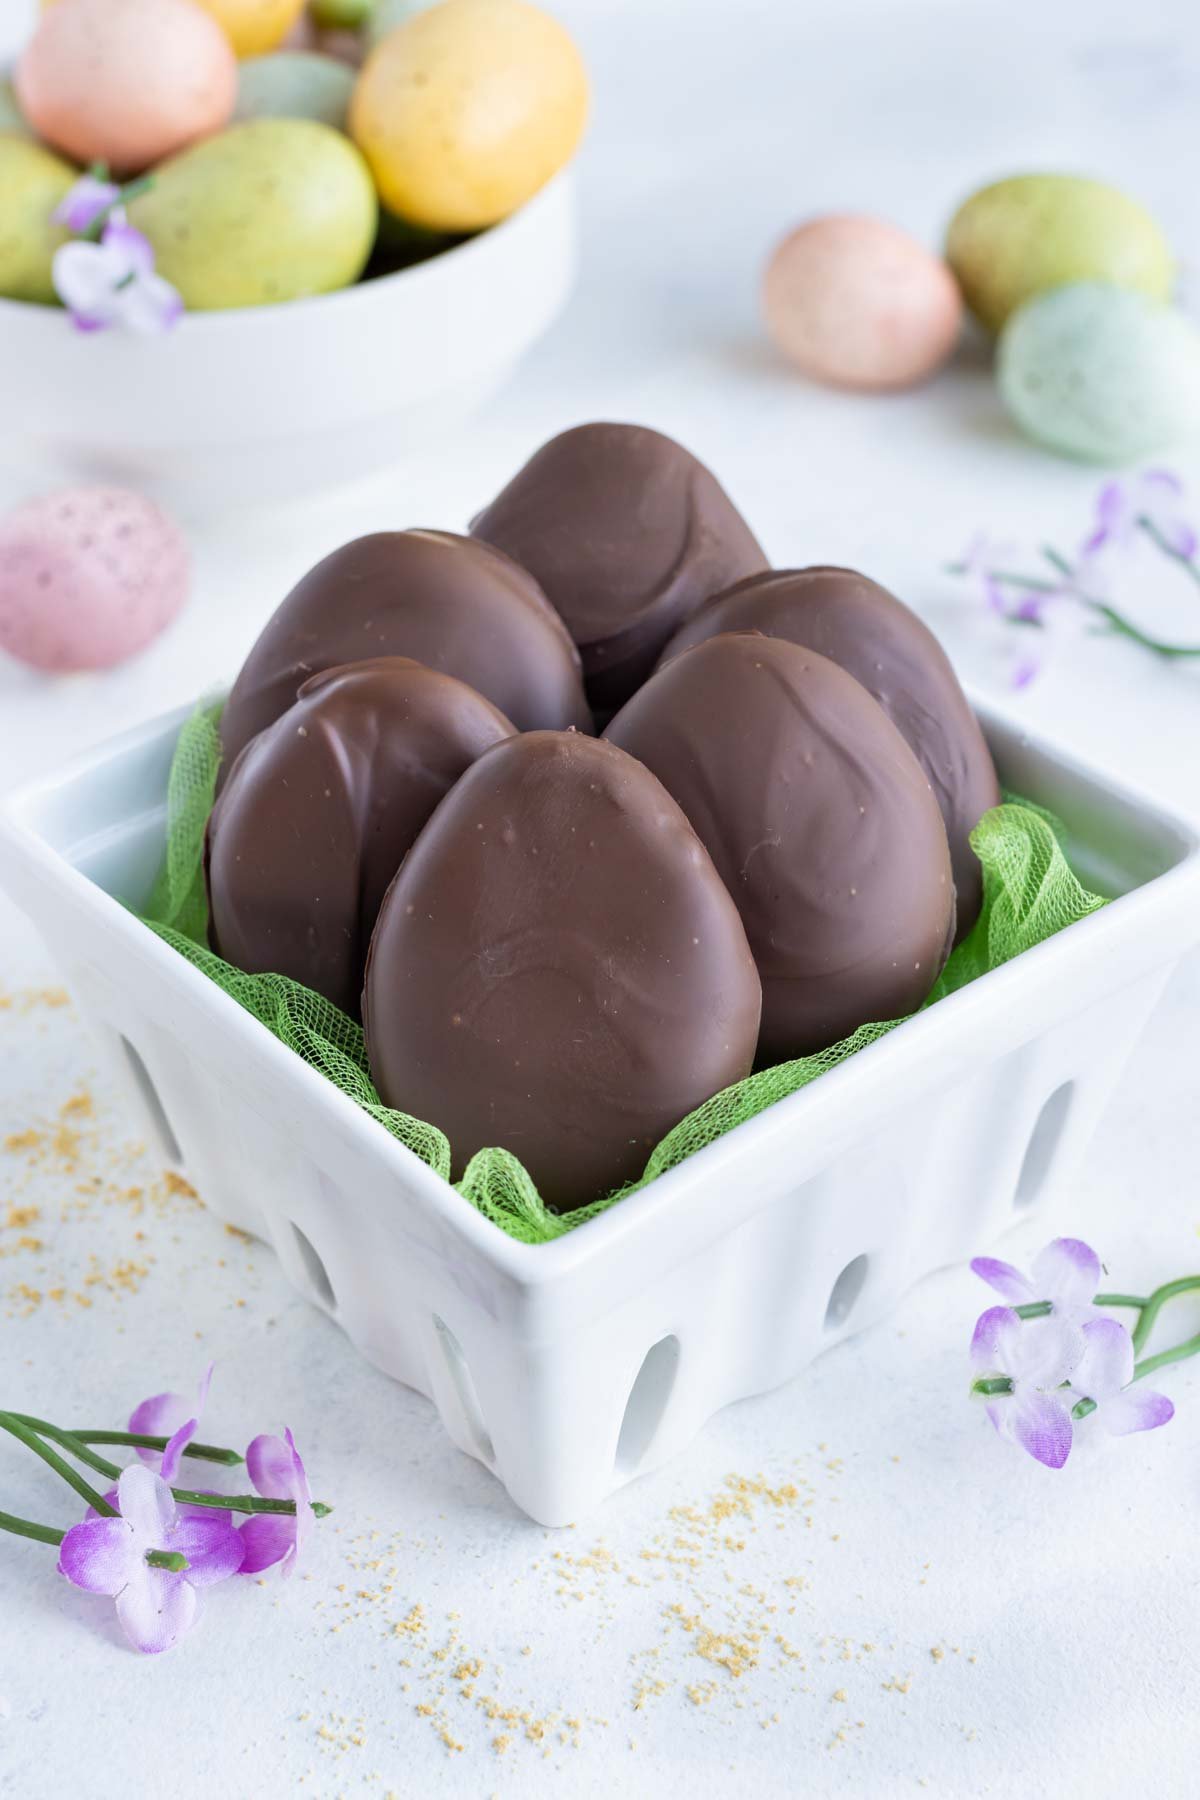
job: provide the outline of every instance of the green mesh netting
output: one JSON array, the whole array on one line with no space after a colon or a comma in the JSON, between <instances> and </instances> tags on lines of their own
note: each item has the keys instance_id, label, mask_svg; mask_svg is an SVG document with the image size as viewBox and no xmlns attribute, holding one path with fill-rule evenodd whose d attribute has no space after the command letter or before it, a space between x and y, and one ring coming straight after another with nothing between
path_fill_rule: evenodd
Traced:
<instances>
[{"instance_id":1,"label":"green mesh netting","mask_svg":"<svg viewBox=\"0 0 1200 1800\"><path fill-rule=\"evenodd\" d=\"M165 860L142 919L147 925L446 1180L452 1163L447 1139L439 1129L383 1105L370 1080L361 1028L324 998L283 975L242 973L207 948L208 913L202 863L204 830L211 807L220 755L218 703L199 707L180 733L169 779ZM985 871L982 914L968 937L952 954L926 1007L1107 903L1084 889L1069 866L1049 815L1026 803L1011 799L984 816L971 839ZM456 1188L508 1235L527 1243L547 1242L568 1232L891 1031L899 1021L861 1026L853 1035L824 1051L761 1071L719 1093L680 1122L656 1147L640 1180L593 1204L559 1216L546 1209L528 1173L510 1152L487 1149L475 1154Z\"/></svg>"}]
</instances>

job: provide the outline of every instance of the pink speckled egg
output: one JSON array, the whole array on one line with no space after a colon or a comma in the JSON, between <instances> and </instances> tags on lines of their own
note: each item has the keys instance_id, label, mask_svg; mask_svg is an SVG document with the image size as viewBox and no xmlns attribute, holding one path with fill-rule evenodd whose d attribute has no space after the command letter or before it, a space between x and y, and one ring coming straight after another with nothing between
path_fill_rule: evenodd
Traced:
<instances>
[{"instance_id":1,"label":"pink speckled egg","mask_svg":"<svg viewBox=\"0 0 1200 1800\"><path fill-rule=\"evenodd\" d=\"M156 638L183 606L189 589L189 553L183 533L157 505L137 493L117 488L84 487L62 490L22 504L0 520L0 647L22 662L53 673L110 668L137 654Z\"/></svg>"},{"instance_id":2,"label":"pink speckled egg","mask_svg":"<svg viewBox=\"0 0 1200 1800\"><path fill-rule=\"evenodd\" d=\"M57 0L42 16L15 70L14 83L22 112L42 138L80 163L106 162L118 176L138 172L227 124L236 99L237 65L232 47L217 22L191 0Z\"/></svg>"},{"instance_id":3,"label":"pink speckled egg","mask_svg":"<svg viewBox=\"0 0 1200 1800\"><path fill-rule=\"evenodd\" d=\"M959 336L963 308L957 284L945 263L901 230L881 220L855 215L830 215L809 221L789 233L774 250L764 274L762 300L768 331L783 355L812 379L834 386L872 390L903 388L925 380L949 357Z\"/></svg>"}]
</instances>

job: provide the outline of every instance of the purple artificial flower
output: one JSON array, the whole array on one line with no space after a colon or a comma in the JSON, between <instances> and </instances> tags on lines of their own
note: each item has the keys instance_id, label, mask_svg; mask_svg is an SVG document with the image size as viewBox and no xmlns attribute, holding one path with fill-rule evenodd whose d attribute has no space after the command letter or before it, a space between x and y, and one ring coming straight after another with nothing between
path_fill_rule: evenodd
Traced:
<instances>
[{"instance_id":1,"label":"purple artificial flower","mask_svg":"<svg viewBox=\"0 0 1200 1800\"><path fill-rule=\"evenodd\" d=\"M307 1476L290 1430L285 1428L284 1440L266 1433L255 1438L246 1451L246 1462L253 1488L265 1498L295 1501L295 1515L254 1514L239 1528L245 1549L242 1573L256 1573L281 1561L281 1575L290 1576L295 1570L304 1543L314 1518Z\"/></svg>"},{"instance_id":2,"label":"purple artificial flower","mask_svg":"<svg viewBox=\"0 0 1200 1800\"><path fill-rule=\"evenodd\" d=\"M986 1311L976 1323L970 1353L976 1381L1008 1378L1010 1391L986 1396L986 1412L998 1434L1009 1437L1047 1468L1062 1468L1070 1452L1073 1432L1069 1399L1061 1390L1083 1356L1081 1331L1065 1320L1052 1317L1023 1322L1012 1308L997 1306Z\"/></svg>"},{"instance_id":3,"label":"purple artificial flower","mask_svg":"<svg viewBox=\"0 0 1200 1800\"><path fill-rule=\"evenodd\" d=\"M1040 1251L1032 1263L1032 1276L1028 1276L1008 1263L989 1257L974 1258L970 1265L972 1271L996 1290L1006 1301L1015 1306L1044 1301L1051 1302L1052 1315L1071 1324L1080 1325L1099 1314L1092 1302L1100 1285L1102 1266L1096 1252L1083 1241L1060 1236Z\"/></svg>"},{"instance_id":4,"label":"purple artificial flower","mask_svg":"<svg viewBox=\"0 0 1200 1800\"><path fill-rule=\"evenodd\" d=\"M1084 1354L1071 1379L1072 1390L1093 1402L1106 1429L1113 1435L1124 1435L1165 1425L1175 1415L1172 1401L1163 1394L1130 1385L1133 1380L1135 1356L1131 1335L1125 1326L1108 1316L1098 1316L1083 1325Z\"/></svg>"},{"instance_id":5,"label":"purple artificial flower","mask_svg":"<svg viewBox=\"0 0 1200 1800\"><path fill-rule=\"evenodd\" d=\"M995 578L993 571L1007 561L1013 552L1013 546L990 539L984 532L977 532L965 549L956 566L959 572L976 580L983 603L988 610L1002 617L1008 616L1009 607L1002 586Z\"/></svg>"},{"instance_id":6,"label":"purple artificial flower","mask_svg":"<svg viewBox=\"0 0 1200 1800\"><path fill-rule=\"evenodd\" d=\"M89 1517L66 1533L60 1547L59 1572L83 1590L115 1598L119 1622L132 1646L147 1655L171 1648L194 1622L198 1608L197 1590L232 1576L243 1565L244 1542L226 1513L213 1511L201 1518L196 1508L181 1514L166 1482L142 1464L124 1469L117 1486L118 1517ZM177 1572L148 1564L147 1554L151 1552L180 1552L187 1560L187 1570Z\"/></svg>"},{"instance_id":7,"label":"purple artificial flower","mask_svg":"<svg viewBox=\"0 0 1200 1800\"><path fill-rule=\"evenodd\" d=\"M1129 547L1144 518L1171 553L1189 560L1195 555L1200 542L1195 531L1182 515L1178 504L1184 491L1181 479L1167 469L1147 469L1126 482L1110 481L1101 490L1097 500L1095 524L1081 548L1081 560L1090 566L1102 551Z\"/></svg>"},{"instance_id":8,"label":"purple artificial flower","mask_svg":"<svg viewBox=\"0 0 1200 1800\"><path fill-rule=\"evenodd\" d=\"M68 309L78 331L94 332L117 324L144 335L168 331L183 313L183 301L174 287L154 271L154 252L145 236L127 223L119 208L111 216L98 243L75 240L61 246L54 254L52 273L55 290Z\"/></svg>"},{"instance_id":9,"label":"purple artificial flower","mask_svg":"<svg viewBox=\"0 0 1200 1800\"><path fill-rule=\"evenodd\" d=\"M200 1381L194 1404L181 1394L161 1393L142 1401L130 1416L127 1428L130 1432L145 1435L166 1437L170 1440L162 1453L142 1448L136 1454L151 1467L158 1463L158 1471L169 1485L174 1484L184 1450L199 1428L199 1421L207 1402L214 1366L210 1362Z\"/></svg>"},{"instance_id":10,"label":"purple artificial flower","mask_svg":"<svg viewBox=\"0 0 1200 1800\"><path fill-rule=\"evenodd\" d=\"M52 215L53 222L63 225L74 234L85 234L101 215L111 210L120 200L121 190L118 185L89 173L80 177L67 193Z\"/></svg>"}]
</instances>

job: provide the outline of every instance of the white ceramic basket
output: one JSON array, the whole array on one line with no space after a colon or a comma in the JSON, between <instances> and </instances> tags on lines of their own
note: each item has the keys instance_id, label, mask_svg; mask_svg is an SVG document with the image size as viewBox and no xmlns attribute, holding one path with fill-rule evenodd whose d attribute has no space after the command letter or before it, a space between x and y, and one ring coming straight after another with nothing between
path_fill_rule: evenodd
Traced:
<instances>
[{"instance_id":1,"label":"white ceramic basket","mask_svg":"<svg viewBox=\"0 0 1200 1800\"><path fill-rule=\"evenodd\" d=\"M161 854L167 774L182 712L134 730L11 799L0 815L0 880L42 929L74 994L122 1070L145 1127L218 1216L272 1242L293 1284L338 1321L373 1364L432 1398L454 1443L492 1469L521 1508L548 1526L575 1522L619 1486L677 1453L722 1405L788 1381L825 1348L877 1319L923 1274L983 1249L1067 1179L1174 964L1200 937L1200 840L1192 827L1050 746L1013 730L979 707L1005 785L1055 810L1070 832L1072 862L1086 882L1123 898L921 1015L595 1220L553 1244L531 1248L511 1240L113 899L144 900Z\"/></svg>"},{"instance_id":2,"label":"white ceramic basket","mask_svg":"<svg viewBox=\"0 0 1200 1800\"><path fill-rule=\"evenodd\" d=\"M274 306L188 314L170 335L149 339L117 331L91 335L74 333L61 309L0 300L0 379L5 423L0 452L30 488L54 482L103 480L131 485L193 514L249 501L289 498L374 472L425 448L485 400L560 312L574 279L576 244L573 178L568 170L507 220L428 262L330 294Z\"/></svg>"}]
</instances>

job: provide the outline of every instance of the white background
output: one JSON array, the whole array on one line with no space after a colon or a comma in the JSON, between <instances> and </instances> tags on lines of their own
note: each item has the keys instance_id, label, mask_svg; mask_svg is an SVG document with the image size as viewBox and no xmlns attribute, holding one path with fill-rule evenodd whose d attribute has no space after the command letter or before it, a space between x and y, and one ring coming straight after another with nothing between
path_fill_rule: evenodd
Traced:
<instances>
[{"instance_id":1,"label":"white background","mask_svg":"<svg viewBox=\"0 0 1200 1800\"><path fill-rule=\"evenodd\" d=\"M1022 1794L1195 1793L1200 1371L1185 1366L1160 1378L1180 1408L1174 1425L1143 1440L1088 1440L1058 1476L1002 1449L965 1399L965 1343L985 1293L965 1271L928 1280L886 1324L832 1353L797 1384L721 1415L689 1455L565 1535L529 1526L487 1474L449 1448L428 1405L363 1366L333 1327L289 1295L267 1250L237 1242L187 1200L163 1198L152 1164L133 1149L73 1012L29 997L55 978L28 927L0 910L0 1135L55 1128L63 1104L86 1087L96 1108L73 1155L0 1149L0 1361L4 1402L75 1422L116 1423L145 1392L189 1385L210 1355L220 1363L207 1434L231 1441L290 1422L336 1515L321 1528L305 1581L217 1590L193 1639L154 1663L119 1648L106 1604L69 1591L38 1547L0 1540L0 1792L30 1800L67 1793L393 1794ZM1191 5L757 0L562 0L595 77L595 120L581 159L583 278L566 316L470 430L361 488L290 509L245 512L197 532L195 596L185 617L147 656L110 677L55 683L0 664L0 784L228 677L285 589L318 555L364 529L425 524L457 529L544 436L588 416L631 418L674 432L714 466L779 564L844 560L889 583L939 627L966 674L1003 696L1008 666L979 608L938 570L980 526L1031 549L1046 538L1072 549L1085 530L1099 476L1030 448L1005 423L978 348L921 393L881 400L826 394L780 369L756 325L757 274L768 245L793 219L834 206L879 211L936 244L949 211L975 184L1022 168L1069 168L1118 180L1158 212L1187 262L1199 257L1200 28ZM1196 1026L1200 981L1194 964L1173 983L1072 1192L1060 1195L1060 1224L1095 1241L1121 1288L1154 1285L1200 1260ZM1155 665L1132 648L1065 630L1048 672L1012 706L1105 763L1200 815L1200 672ZM1196 592L1147 561L1132 574L1132 605L1165 634L1200 637ZM75 1508L16 1451L0 1450L0 1506L64 1522ZM774 1490L722 1523L711 1505L731 1470ZM751 1646L756 1664L732 1676L703 1627ZM42 1250L16 1249L7 1209L32 1205ZM1175 455L1200 513L1200 455ZM29 9L0 0L0 45ZM393 1630L419 1604L423 1630ZM1179 1336L1200 1324L1182 1305Z\"/></svg>"}]
</instances>

